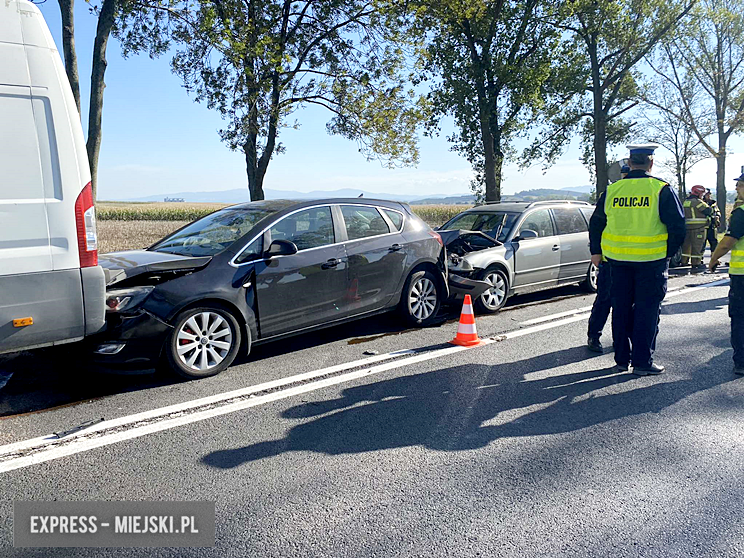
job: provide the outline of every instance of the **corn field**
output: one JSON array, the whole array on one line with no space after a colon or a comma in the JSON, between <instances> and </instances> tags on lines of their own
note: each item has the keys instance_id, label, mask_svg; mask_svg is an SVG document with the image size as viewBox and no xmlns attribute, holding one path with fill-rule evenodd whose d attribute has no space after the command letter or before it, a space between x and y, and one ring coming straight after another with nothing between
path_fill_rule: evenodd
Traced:
<instances>
[{"instance_id":1,"label":"corn field","mask_svg":"<svg viewBox=\"0 0 744 558\"><path fill-rule=\"evenodd\" d=\"M162 202L146 203L96 202L96 211L98 222L99 252L104 253L145 248L191 221L202 217L229 204L185 203L168 203ZM412 210L432 227L440 226L452 217L470 207L466 205L411 205Z\"/></svg>"}]
</instances>

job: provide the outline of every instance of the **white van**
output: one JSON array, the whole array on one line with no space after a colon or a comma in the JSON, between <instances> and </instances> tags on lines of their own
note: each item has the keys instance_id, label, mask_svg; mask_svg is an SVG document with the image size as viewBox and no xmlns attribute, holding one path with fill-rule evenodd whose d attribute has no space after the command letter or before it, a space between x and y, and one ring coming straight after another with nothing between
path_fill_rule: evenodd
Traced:
<instances>
[{"instance_id":1,"label":"white van","mask_svg":"<svg viewBox=\"0 0 744 558\"><path fill-rule=\"evenodd\" d=\"M104 273L98 262L96 228L88 161L81 123L61 59L48 28L38 8L26 0L3 0L0 4L0 353L75 341L105 328Z\"/></svg>"}]
</instances>

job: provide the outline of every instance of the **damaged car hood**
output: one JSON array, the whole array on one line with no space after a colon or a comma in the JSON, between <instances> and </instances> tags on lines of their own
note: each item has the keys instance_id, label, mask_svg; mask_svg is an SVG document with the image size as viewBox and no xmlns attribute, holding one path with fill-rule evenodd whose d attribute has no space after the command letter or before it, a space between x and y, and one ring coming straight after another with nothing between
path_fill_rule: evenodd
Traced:
<instances>
[{"instance_id":1,"label":"damaged car hood","mask_svg":"<svg viewBox=\"0 0 744 558\"><path fill-rule=\"evenodd\" d=\"M99 264L104 270L107 287L144 274L171 274L175 272L189 271L203 267L211 261L212 256L192 257L162 252L143 250L132 250L105 254L99 256Z\"/></svg>"},{"instance_id":2,"label":"damaged car hood","mask_svg":"<svg viewBox=\"0 0 744 558\"><path fill-rule=\"evenodd\" d=\"M487 234L479 231L459 230L447 230L438 232L448 252L463 256L468 253L488 249L504 245Z\"/></svg>"}]
</instances>

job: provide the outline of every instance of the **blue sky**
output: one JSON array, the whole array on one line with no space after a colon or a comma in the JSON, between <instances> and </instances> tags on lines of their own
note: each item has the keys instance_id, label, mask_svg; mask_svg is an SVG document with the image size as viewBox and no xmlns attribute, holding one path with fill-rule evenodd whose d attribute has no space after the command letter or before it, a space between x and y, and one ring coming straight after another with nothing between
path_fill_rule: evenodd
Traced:
<instances>
[{"instance_id":1,"label":"blue sky","mask_svg":"<svg viewBox=\"0 0 744 558\"><path fill-rule=\"evenodd\" d=\"M220 140L217 131L223 125L218 115L192 100L181 85L180 79L171 73L167 56L153 61L144 54L122 59L117 41L112 37L109 42L103 117L103 135L99 166L98 200L131 199L150 195L194 191L217 191L248 187L242 154L230 151ZM330 114L320 107L310 107L294 114L301 124L300 130L284 129L281 138L287 153L273 157L263 185L267 189L300 191L329 190L351 187L373 192L418 195L468 193L471 170L467 161L450 150L446 139L448 122L440 138L420 138L420 162L418 167L388 170L375 161L367 162L353 142L326 133L325 126ZM515 165L507 165L502 192L508 194L531 188L564 188L590 184L590 174L579 160L578 141L574 143L562 159L544 174L539 163L522 173ZM86 128L92 50L96 21L83 0L77 0L75 9L76 44L81 82L83 124ZM744 142L734 137L729 143L731 154L727 159L727 186L732 186L744 162ZM39 6L61 51L61 28L58 3L54 0L48 0ZM709 159L698 164L688 178L688 184L698 183L715 188L715 160Z\"/></svg>"}]
</instances>

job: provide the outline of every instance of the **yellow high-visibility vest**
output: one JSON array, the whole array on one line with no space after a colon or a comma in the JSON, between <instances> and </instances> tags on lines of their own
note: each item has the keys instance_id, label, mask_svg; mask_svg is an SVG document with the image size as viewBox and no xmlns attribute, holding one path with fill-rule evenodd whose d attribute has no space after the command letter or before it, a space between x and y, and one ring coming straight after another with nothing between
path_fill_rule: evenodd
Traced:
<instances>
[{"instance_id":1,"label":"yellow high-visibility vest","mask_svg":"<svg viewBox=\"0 0 744 558\"><path fill-rule=\"evenodd\" d=\"M696 197L695 199L685 199L683 203L685 217L685 221L687 229L693 229L706 228L709 224L709 219L702 212L702 210L709 207L706 203Z\"/></svg>"},{"instance_id":2,"label":"yellow high-visibility vest","mask_svg":"<svg viewBox=\"0 0 744 558\"><path fill-rule=\"evenodd\" d=\"M731 251L731 257L729 267L729 275L744 275L744 237L740 238ZM744 207L740 205L732 211L732 218L735 211L744 211Z\"/></svg>"},{"instance_id":3,"label":"yellow high-visibility vest","mask_svg":"<svg viewBox=\"0 0 744 558\"><path fill-rule=\"evenodd\" d=\"M661 220L659 214L659 198L661 190L667 183L652 177L622 179L608 186L605 201L605 211L607 218L607 224L602 234L601 245L603 255L610 259L619 261L642 262L655 261L665 259L667 255L667 227Z\"/></svg>"}]
</instances>

